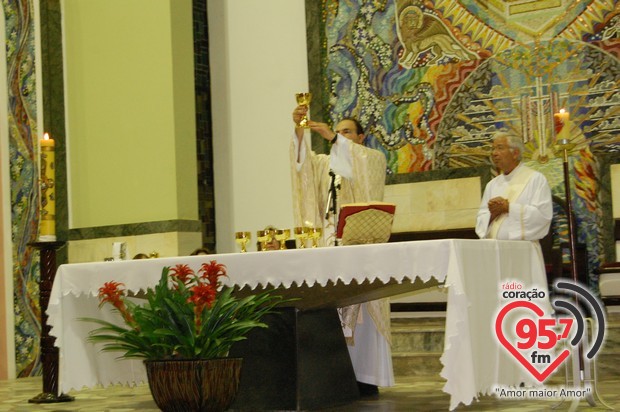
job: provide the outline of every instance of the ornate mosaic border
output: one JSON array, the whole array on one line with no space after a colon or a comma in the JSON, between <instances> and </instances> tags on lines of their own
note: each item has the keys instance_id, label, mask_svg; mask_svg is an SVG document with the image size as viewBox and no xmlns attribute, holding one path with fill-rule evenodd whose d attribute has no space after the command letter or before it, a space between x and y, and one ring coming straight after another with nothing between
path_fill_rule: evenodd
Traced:
<instances>
[{"instance_id":1,"label":"ornate mosaic border","mask_svg":"<svg viewBox=\"0 0 620 412\"><path fill-rule=\"evenodd\" d=\"M36 160L38 153L37 144L38 140L37 124L34 21L33 5L29 0L13 1L3 0L2 4L6 22L6 33L8 104L11 216L11 233L13 241L13 276L15 324L16 376L22 377L40 374L41 366L39 358L40 347L39 342L41 312L38 299L39 291L38 283L40 276L38 254L29 244L37 239L38 221L39 217L37 184L38 180Z\"/></svg>"}]
</instances>

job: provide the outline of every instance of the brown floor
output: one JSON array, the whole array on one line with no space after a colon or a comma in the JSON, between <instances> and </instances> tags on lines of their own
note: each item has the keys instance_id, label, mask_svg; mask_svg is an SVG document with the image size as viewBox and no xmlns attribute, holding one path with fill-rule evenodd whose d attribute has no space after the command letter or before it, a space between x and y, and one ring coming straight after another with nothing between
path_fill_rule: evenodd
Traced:
<instances>
[{"instance_id":1,"label":"brown floor","mask_svg":"<svg viewBox=\"0 0 620 412\"><path fill-rule=\"evenodd\" d=\"M58 412L71 411L91 412L100 411L112 412L147 411L158 411L147 386L143 385L132 388L120 386L105 389L101 388L89 389L71 393L76 398L73 402L49 404L32 404L27 402L42 391L41 378L25 378L20 380L0 381L0 411L54 411ZM372 399L365 399L346 405L322 410L326 412L372 412L449 411L449 396L442 391L443 382L438 379L402 378L397 380L397 386L390 388L382 388L379 396ZM461 405L457 410L464 411L518 411L522 412L545 411L562 411L577 410L600 411L609 410L599 403L597 407L590 407L585 400L580 401L578 409L572 409L570 403L549 399L509 400L487 396L467 407ZM620 378L603 380L597 385L603 400L616 410L620 410Z\"/></svg>"}]
</instances>

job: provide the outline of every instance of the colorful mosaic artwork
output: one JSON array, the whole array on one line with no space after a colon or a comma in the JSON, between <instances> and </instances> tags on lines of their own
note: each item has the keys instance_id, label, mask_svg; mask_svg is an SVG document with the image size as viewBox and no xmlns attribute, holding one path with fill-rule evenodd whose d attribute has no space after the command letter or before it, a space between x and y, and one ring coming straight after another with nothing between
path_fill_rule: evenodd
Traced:
<instances>
[{"instance_id":1,"label":"colorful mosaic artwork","mask_svg":"<svg viewBox=\"0 0 620 412\"><path fill-rule=\"evenodd\" d=\"M8 102L11 216L11 232L13 243L13 274L15 325L16 375L22 377L40 374L39 347L40 326L39 287L39 262L37 253L27 244L37 239L38 215L37 167L35 161L37 154L35 71L34 30L34 8L30 0L2 0L5 21L6 37Z\"/></svg>"},{"instance_id":2,"label":"colorful mosaic artwork","mask_svg":"<svg viewBox=\"0 0 620 412\"><path fill-rule=\"evenodd\" d=\"M563 107L570 115L570 141L576 145L571 152L574 209L579 226L579 241L588 244L590 269L598 267L601 257L600 235L601 209L597 193L599 174L596 153L619 151L620 116L618 87L620 80L620 11L616 1L604 0L569 2L559 0L529 1L436 0L323 0L324 36L326 40L323 66L329 115L334 122L345 116L357 116L367 128L368 145L383 151L388 159L389 172L395 174L472 166L489 165L490 139L496 130L510 130L523 136L527 149L524 157L530 165L547 176L554 194L564 198L562 161L555 152L554 114ZM566 229L559 228L558 234L566 236Z\"/></svg>"}]
</instances>

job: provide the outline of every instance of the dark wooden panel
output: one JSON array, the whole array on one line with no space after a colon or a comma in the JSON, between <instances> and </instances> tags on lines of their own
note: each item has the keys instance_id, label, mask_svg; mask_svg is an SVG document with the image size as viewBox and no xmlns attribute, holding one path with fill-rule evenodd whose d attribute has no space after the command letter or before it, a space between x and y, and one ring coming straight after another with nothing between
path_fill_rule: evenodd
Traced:
<instances>
[{"instance_id":1,"label":"dark wooden panel","mask_svg":"<svg viewBox=\"0 0 620 412\"><path fill-rule=\"evenodd\" d=\"M336 309L324 309L316 311L300 311L294 308L284 308L277 313L266 316L263 320L269 325L268 329L255 328L248 334L247 339L236 343L231 349L230 357L243 357L243 363L238 394L232 406L232 410L284 410L289 411L314 410L349 403L359 398L358 387L338 315Z\"/></svg>"},{"instance_id":2,"label":"dark wooden panel","mask_svg":"<svg viewBox=\"0 0 620 412\"><path fill-rule=\"evenodd\" d=\"M477 239L478 237L475 232L475 228L461 228L457 229L451 229L431 231L422 231L400 232L392 233L388 242L412 241L446 239Z\"/></svg>"},{"instance_id":3,"label":"dark wooden panel","mask_svg":"<svg viewBox=\"0 0 620 412\"><path fill-rule=\"evenodd\" d=\"M394 302L390 304L390 308L391 312L445 312L447 309L447 302Z\"/></svg>"}]
</instances>

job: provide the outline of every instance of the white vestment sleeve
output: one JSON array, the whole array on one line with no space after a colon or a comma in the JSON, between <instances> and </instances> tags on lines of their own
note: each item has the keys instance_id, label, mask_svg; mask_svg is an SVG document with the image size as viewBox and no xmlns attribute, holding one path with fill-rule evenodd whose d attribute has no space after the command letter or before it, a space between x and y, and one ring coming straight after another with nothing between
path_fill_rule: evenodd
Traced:
<instances>
[{"instance_id":1,"label":"white vestment sleeve","mask_svg":"<svg viewBox=\"0 0 620 412\"><path fill-rule=\"evenodd\" d=\"M503 221L497 233L497 239L506 240L540 240L548 233L553 213L552 198L550 189L546 179L541 173L535 172L517 199L509 204L509 212ZM477 216L476 227L476 234L481 238L488 238L490 213L488 207L488 200L499 196L504 197L508 183L504 175L499 175L488 183L485 189Z\"/></svg>"},{"instance_id":2,"label":"white vestment sleeve","mask_svg":"<svg viewBox=\"0 0 620 412\"><path fill-rule=\"evenodd\" d=\"M329 161L328 156L324 155L318 155L312 152L310 145L309 133L305 133L300 143L295 135L291 141L290 148L290 156L293 202L293 211L296 226L309 226L322 227L322 216L324 212L325 199L327 194L327 189L325 189L325 181L329 181L329 176L327 173Z\"/></svg>"},{"instance_id":3,"label":"white vestment sleeve","mask_svg":"<svg viewBox=\"0 0 620 412\"><path fill-rule=\"evenodd\" d=\"M479 238L482 239L488 238L487 237L489 229L490 217L490 212L488 208L488 202L490 199L490 187L489 189L490 181L485 188L477 216L475 231Z\"/></svg>"},{"instance_id":4,"label":"white vestment sleeve","mask_svg":"<svg viewBox=\"0 0 620 412\"><path fill-rule=\"evenodd\" d=\"M330 152L330 169L336 174L344 178L353 180L354 178L351 154L351 146L353 143L348 139L339 134L338 134L336 143L332 145Z\"/></svg>"},{"instance_id":5,"label":"white vestment sleeve","mask_svg":"<svg viewBox=\"0 0 620 412\"><path fill-rule=\"evenodd\" d=\"M292 144L293 149L293 153L299 153L299 156L298 161L295 162L296 169L297 173L301 171L302 164L304 163L306 156L306 145L302 144L300 149L299 141L296 134L294 133L293 132ZM307 138L306 137L305 132L304 135L303 139Z\"/></svg>"}]
</instances>

